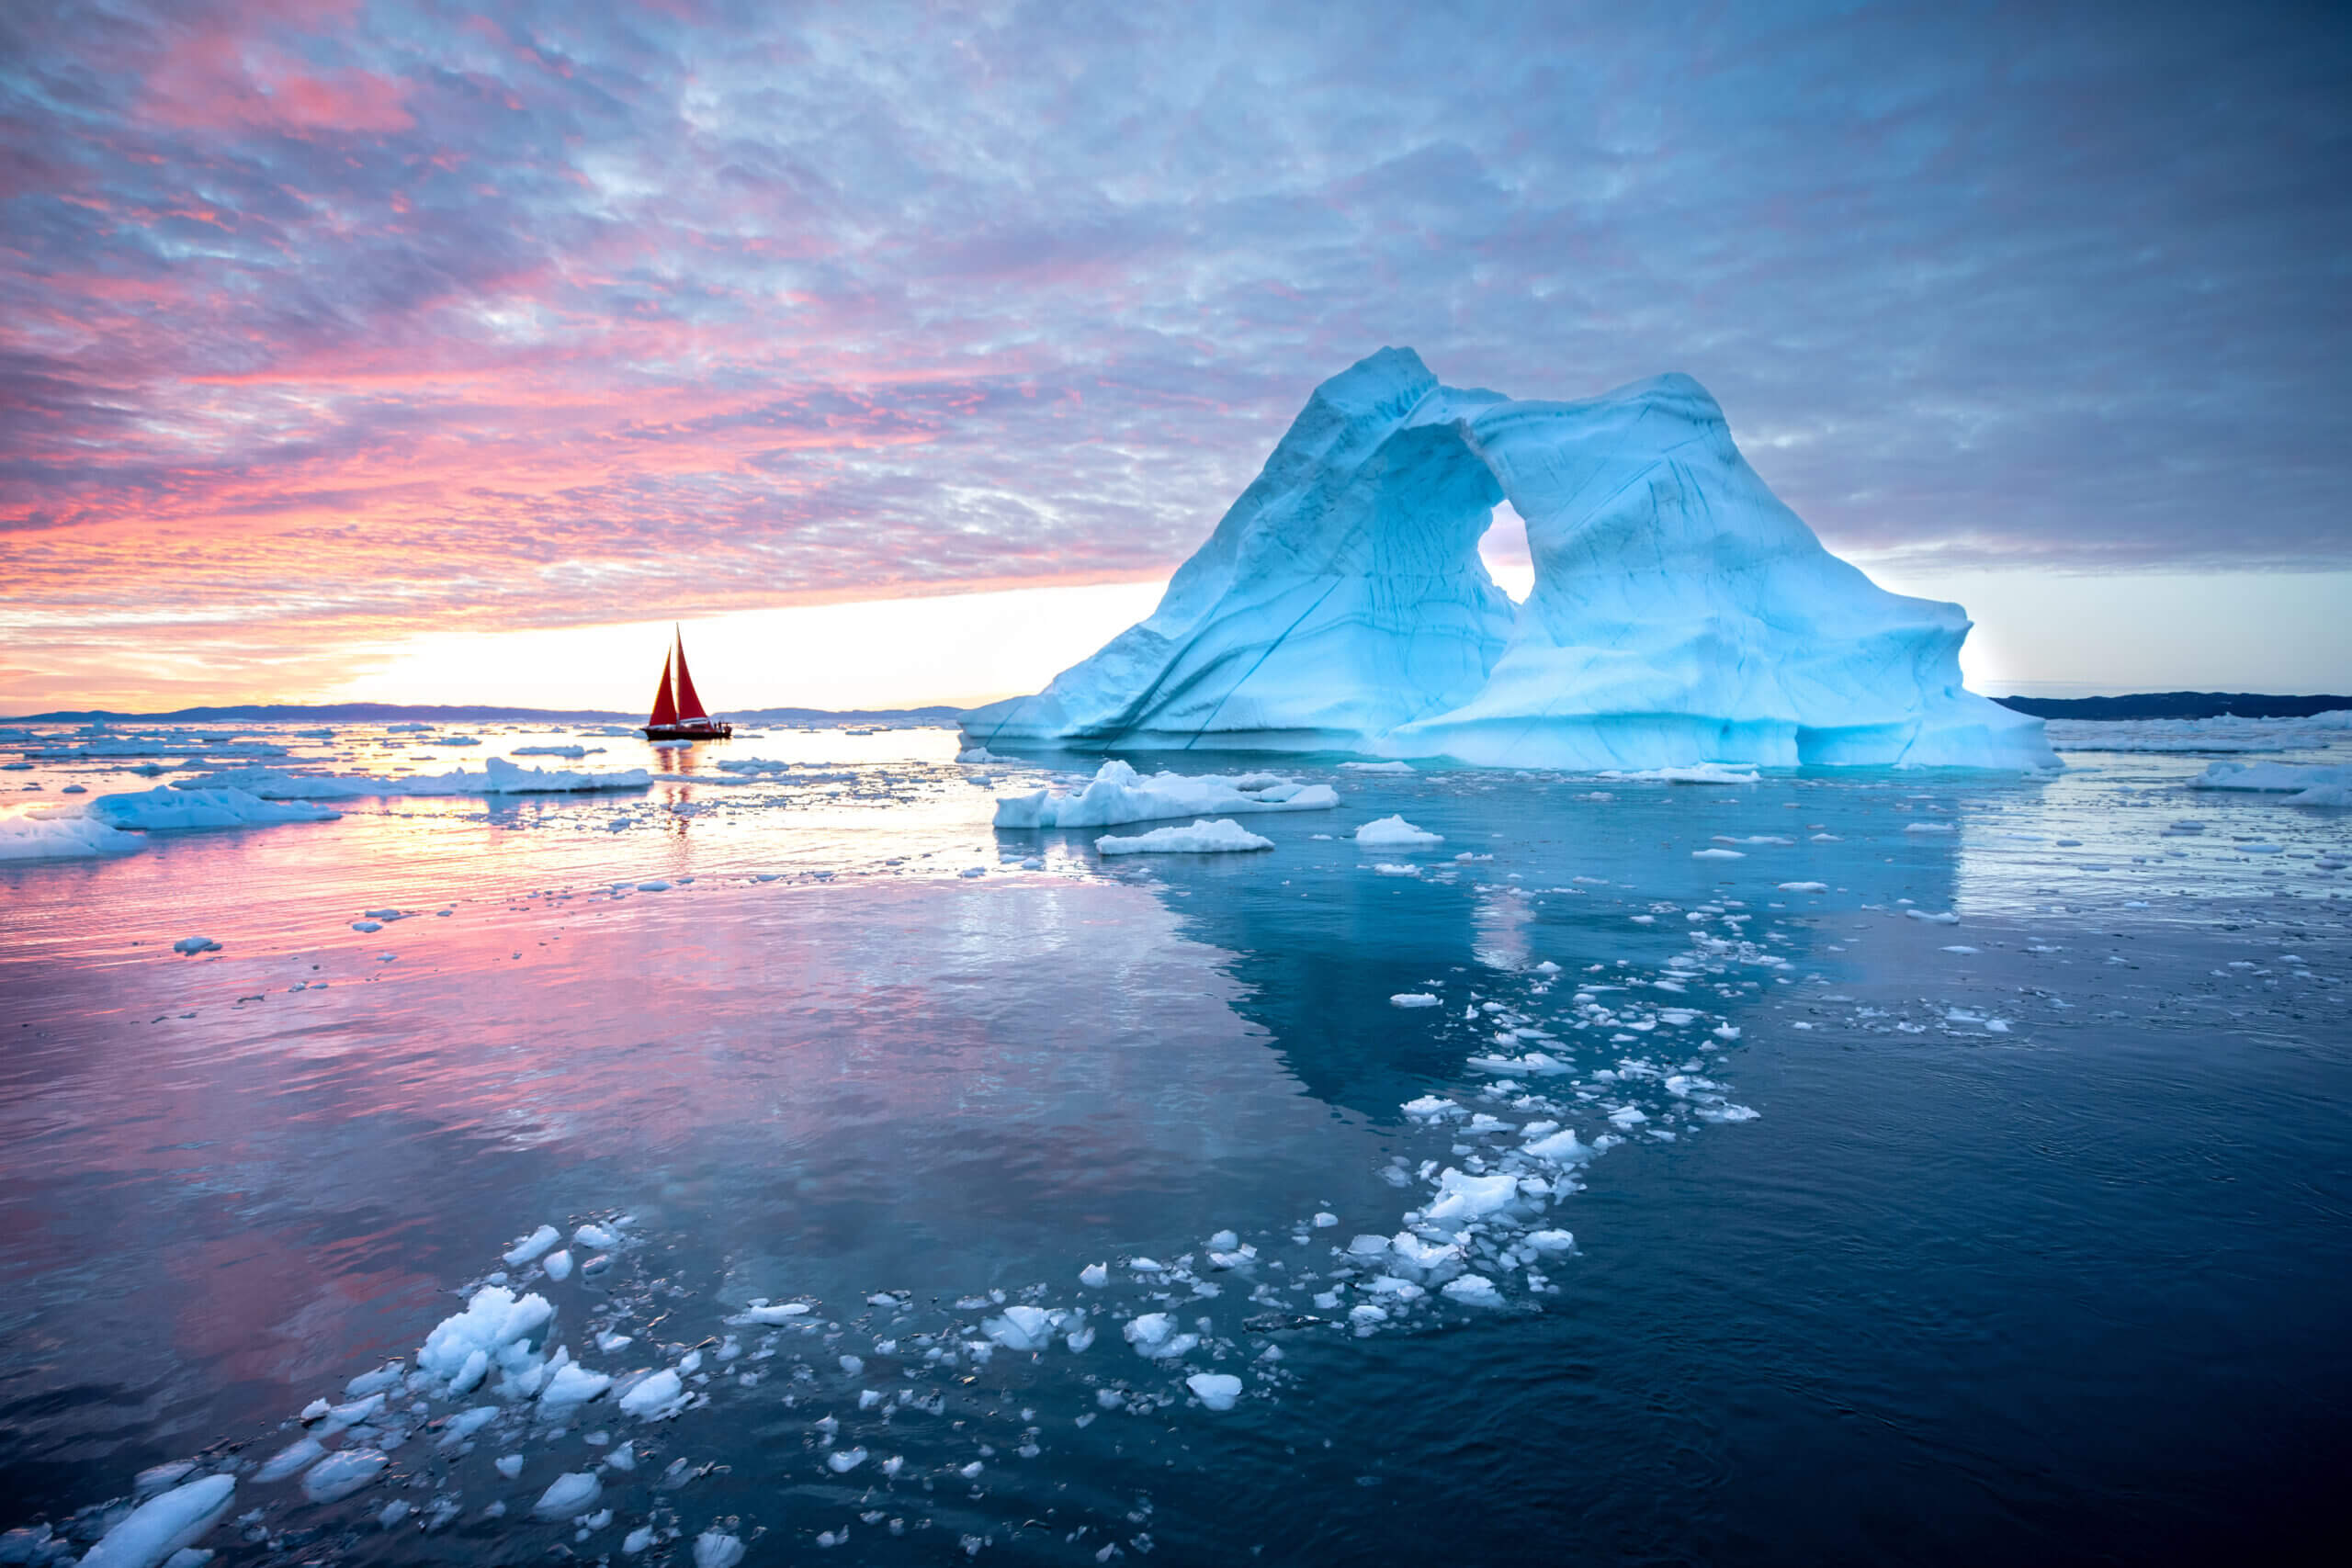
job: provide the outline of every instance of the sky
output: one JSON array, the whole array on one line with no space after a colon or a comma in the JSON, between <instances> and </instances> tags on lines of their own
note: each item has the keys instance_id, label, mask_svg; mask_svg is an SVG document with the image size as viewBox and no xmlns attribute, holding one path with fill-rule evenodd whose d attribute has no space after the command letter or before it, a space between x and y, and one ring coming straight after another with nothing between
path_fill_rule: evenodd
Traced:
<instances>
[{"instance_id":1,"label":"sky","mask_svg":"<svg viewBox=\"0 0 2352 1568\"><path fill-rule=\"evenodd\" d=\"M2325 5L1403 5L370 4L358 0L26 1L0 9L0 710L349 698L548 702L613 671L606 707L637 706L679 621L714 706L975 700L1032 687L1136 616L1250 479L1316 383L1384 344L1411 345L1448 384L1565 399L1677 369L1711 389L1751 462L1829 544L1890 585L1968 604L1979 682L2345 690L2352 547L2352 11Z\"/></svg>"}]
</instances>

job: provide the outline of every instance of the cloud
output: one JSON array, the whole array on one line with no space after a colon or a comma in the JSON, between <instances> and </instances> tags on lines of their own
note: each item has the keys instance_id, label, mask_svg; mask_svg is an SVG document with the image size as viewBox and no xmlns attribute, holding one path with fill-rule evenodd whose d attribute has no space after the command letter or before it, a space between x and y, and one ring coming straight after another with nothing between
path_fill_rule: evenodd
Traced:
<instances>
[{"instance_id":1,"label":"cloud","mask_svg":"<svg viewBox=\"0 0 2352 1568\"><path fill-rule=\"evenodd\" d=\"M165 654L224 617L310 648L414 626L538 625L1050 580L1106 581L1162 574L1204 536L1317 381L1383 344L1410 344L1450 382L1566 398L1672 368L1708 383L1758 469L1837 547L1883 559L2120 570L2342 560L2344 263L2352 247L2352 28L2334 11L2161 6L1432 7L509 6L458 24L432 6L222 3L15 8L0 30L0 584L16 658L39 668L46 637L114 635Z\"/></svg>"}]
</instances>

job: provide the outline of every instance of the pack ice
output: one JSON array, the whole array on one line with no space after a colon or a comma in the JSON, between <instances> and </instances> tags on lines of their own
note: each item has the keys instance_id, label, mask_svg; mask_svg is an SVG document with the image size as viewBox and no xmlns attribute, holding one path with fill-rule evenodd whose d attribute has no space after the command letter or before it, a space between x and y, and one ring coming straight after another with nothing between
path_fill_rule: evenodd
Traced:
<instances>
[{"instance_id":1,"label":"pack ice","mask_svg":"<svg viewBox=\"0 0 2352 1568\"><path fill-rule=\"evenodd\" d=\"M1441 385L1411 350L1386 348L1319 386L1255 479L1174 578L1156 612L1035 694L969 711L961 722L970 746L1021 740L1178 747L1212 735L1219 746L1282 750L1337 750L1503 766L1657 769L1705 763L2057 767L2041 722L1964 690L1957 656L1971 624L1959 605L1890 594L1828 550L1745 462L1713 399L1691 378L1669 374L1578 402L1526 401ZM1506 498L1525 520L1536 579L1516 612L1479 562L1477 543Z\"/></svg>"}]
</instances>

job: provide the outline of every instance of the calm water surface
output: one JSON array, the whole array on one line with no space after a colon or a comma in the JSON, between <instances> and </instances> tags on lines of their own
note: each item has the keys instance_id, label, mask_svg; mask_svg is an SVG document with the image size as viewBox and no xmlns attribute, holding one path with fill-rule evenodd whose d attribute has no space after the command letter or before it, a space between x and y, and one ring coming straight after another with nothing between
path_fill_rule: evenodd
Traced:
<instances>
[{"instance_id":1,"label":"calm water surface","mask_svg":"<svg viewBox=\"0 0 2352 1568\"><path fill-rule=\"evenodd\" d=\"M145 1467L194 1458L241 1474L232 1517L205 1540L236 1563L582 1559L684 1565L705 1529L740 1535L748 1560L1395 1562L2290 1560L2319 1554L2347 1457L2352 1263L2352 895L2347 815L2184 791L2203 758L2082 753L2057 781L1908 774L1788 776L1725 789L1552 775L1364 774L1316 760L1275 768L1341 790L1340 810L1252 817L1271 853L1102 860L1087 834L993 833L989 793L1057 776L1034 762L956 766L951 735L777 733L699 755L606 737L579 767L658 766L650 790L548 800L357 800L337 822L164 836L122 860L0 866L0 1523L95 1534ZM451 1401L407 1395L356 1434L390 1455L372 1486L325 1505L254 1467L300 1436L299 1409L421 1342L532 1228L626 1219L600 1274L506 1270L556 1306L552 1346L624 1378L703 1350L697 1407L647 1424L601 1401L558 1419L517 1401L462 1451L438 1446ZM1445 1168L1492 1168L1538 1117L1618 1140L1537 1207L1574 1249L1534 1256L1498 1230L1466 1262L1498 1286L1496 1303L1378 1296L1350 1240L1397 1233ZM441 769L529 739L484 731L480 750L350 728L272 765ZM989 1344L982 1324L1022 1303L1087 1314L1097 1342L1034 1354ZM118 760L28 750L41 795L151 786ZM530 1506L561 1472L599 1472L608 1523L533 1520ZM1343 835L1393 811L1445 838L1430 850L1359 854ZM1122 1325L1156 1310L1204 1342L1173 1362L1138 1355ZM1184 1379L1212 1370L1242 1380L1234 1409L1207 1409ZM808 1302L805 1322L729 1325L755 1298ZM719 755L792 763L746 782L717 773ZM1265 761L1136 757L1198 773ZM1398 1310L1357 1333L1348 1309L1378 1299ZM1220 1230L1257 1255L1212 1267Z\"/></svg>"}]
</instances>

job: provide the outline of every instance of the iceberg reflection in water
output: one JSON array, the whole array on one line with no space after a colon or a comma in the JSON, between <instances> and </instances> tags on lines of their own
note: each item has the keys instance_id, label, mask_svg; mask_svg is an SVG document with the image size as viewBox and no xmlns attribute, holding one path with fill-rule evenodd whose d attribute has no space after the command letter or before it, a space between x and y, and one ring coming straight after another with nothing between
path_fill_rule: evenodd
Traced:
<instances>
[{"instance_id":1,"label":"iceberg reflection in water","mask_svg":"<svg viewBox=\"0 0 2352 1568\"><path fill-rule=\"evenodd\" d=\"M342 802L340 822L156 836L142 855L7 868L0 995L12 1042L0 1486L6 1518L93 1539L149 1466L234 1474L236 1495L205 1544L274 1561L476 1559L566 1550L624 1561L942 1560L972 1550L1057 1561L1156 1549L1174 1560L1502 1561L1566 1531L1607 1554L1773 1561L2165 1552L2307 1523L2297 1468L2327 1462L2352 1365L2332 1323L2346 1282L2344 1209L2313 1175L2344 1168L2345 815L2186 788L2204 759L2078 755L2065 776L1764 773L1748 784L1283 762L1336 807L1249 817L1271 851L1101 859L1094 828L993 829L992 799L1081 780L1001 755L958 766L947 733L755 739L762 770L682 771L626 799ZM1133 762L1235 777L1264 762L1194 754Z\"/></svg>"}]
</instances>

